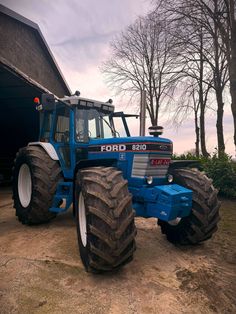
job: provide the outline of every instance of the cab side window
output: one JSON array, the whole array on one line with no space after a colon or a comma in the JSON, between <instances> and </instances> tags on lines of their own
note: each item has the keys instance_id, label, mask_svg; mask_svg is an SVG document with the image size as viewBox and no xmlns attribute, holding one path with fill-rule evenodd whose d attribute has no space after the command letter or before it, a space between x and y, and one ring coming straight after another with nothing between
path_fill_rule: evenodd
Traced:
<instances>
[{"instance_id":1,"label":"cab side window","mask_svg":"<svg viewBox=\"0 0 236 314\"><path fill-rule=\"evenodd\" d=\"M44 113L41 131L40 141L47 142L49 142L50 138L50 133L52 125L52 112L47 111L47 112Z\"/></svg>"},{"instance_id":2,"label":"cab side window","mask_svg":"<svg viewBox=\"0 0 236 314\"><path fill-rule=\"evenodd\" d=\"M69 129L70 123L70 109L64 106L62 107L58 107L56 110L56 125L55 129L54 138L55 142L60 142L69 143L70 135L70 127Z\"/></svg>"}]
</instances>

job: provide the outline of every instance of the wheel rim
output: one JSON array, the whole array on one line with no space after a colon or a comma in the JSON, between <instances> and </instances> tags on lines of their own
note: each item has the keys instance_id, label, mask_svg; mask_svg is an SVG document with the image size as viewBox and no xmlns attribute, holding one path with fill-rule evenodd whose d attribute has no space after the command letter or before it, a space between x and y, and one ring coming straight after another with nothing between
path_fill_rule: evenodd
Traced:
<instances>
[{"instance_id":1,"label":"wheel rim","mask_svg":"<svg viewBox=\"0 0 236 314\"><path fill-rule=\"evenodd\" d=\"M20 202L23 208L24 207L25 208L30 204L32 192L32 180L30 170L28 165L26 164L22 164L19 171L18 180L18 193Z\"/></svg>"},{"instance_id":2,"label":"wheel rim","mask_svg":"<svg viewBox=\"0 0 236 314\"><path fill-rule=\"evenodd\" d=\"M178 218L168 221L168 225L169 224L173 226L175 226L179 224L182 218L180 217L176 217Z\"/></svg>"},{"instance_id":3,"label":"wheel rim","mask_svg":"<svg viewBox=\"0 0 236 314\"><path fill-rule=\"evenodd\" d=\"M82 194L82 192L80 192L79 199L79 225L81 240L84 247L86 247L87 243L87 231L86 214L85 207L84 198Z\"/></svg>"}]
</instances>

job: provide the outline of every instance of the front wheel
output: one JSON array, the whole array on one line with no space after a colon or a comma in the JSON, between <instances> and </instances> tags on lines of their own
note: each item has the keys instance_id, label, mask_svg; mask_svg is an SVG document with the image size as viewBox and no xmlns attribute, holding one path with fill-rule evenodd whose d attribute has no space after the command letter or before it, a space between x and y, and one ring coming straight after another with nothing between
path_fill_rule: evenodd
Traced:
<instances>
[{"instance_id":1,"label":"front wheel","mask_svg":"<svg viewBox=\"0 0 236 314\"><path fill-rule=\"evenodd\" d=\"M219 215L220 202L218 201L217 194L218 191L213 187L212 182L208 177L199 171L194 169L177 169L173 172L175 184L176 183L183 186L193 191L193 200L191 212L189 216L182 218L178 218L169 222L158 220L158 225L160 225L162 233L166 235L167 239L171 242L177 244L196 244L211 238L213 234L217 229L217 224L220 218Z\"/></svg>"},{"instance_id":2,"label":"front wheel","mask_svg":"<svg viewBox=\"0 0 236 314\"><path fill-rule=\"evenodd\" d=\"M114 168L110 167L91 167L79 171L76 178L75 197L75 205L78 241L81 259L87 271L94 272L103 272L118 269L132 260L135 249L135 240L136 230L134 222L134 211L132 208L132 198L128 191L127 185L127 181L123 179L121 172Z\"/></svg>"}]
</instances>

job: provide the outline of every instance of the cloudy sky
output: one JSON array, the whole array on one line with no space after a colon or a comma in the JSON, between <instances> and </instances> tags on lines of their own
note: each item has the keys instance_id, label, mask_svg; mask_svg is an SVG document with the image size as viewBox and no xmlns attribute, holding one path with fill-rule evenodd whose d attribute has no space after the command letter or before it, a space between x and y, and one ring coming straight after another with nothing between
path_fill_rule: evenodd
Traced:
<instances>
[{"instance_id":1,"label":"cloudy sky","mask_svg":"<svg viewBox=\"0 0 236 314\"><path fill-rule=\"evenodd\" d=\"M114 91L109 90L106 86L102 75L99 70L100 64L110 56L109 42L126 27L136 19L139 15L143 15L149 11L151 7L151 0L59 0L55 1L49 0L0 0L0 3L35 22L38 24L63 73L66 80L72 91L80 90L82 96L102 100L113 99L114 103L118 110L125 109L129 111L133 111L124 99L122 101L117 97L114 96ZM186 117L185 123L177 130L167 122L168 120L165 114L162 114L160 124L163 125L165 130L164 135L173 140L175 152L182 153L194 148L194 134L193 121L190 117ZM234 154L233 143L233 123L230 111L230 103L226 104L224 130L225 128L225 139L227 150L230 154ZM213 151L216 146L215 116L214 112L209 112L206 127L206 139L209 150ZM138 133L138 124L136 120L131 123L134 133Z\"/></svg>"}]
</instances>

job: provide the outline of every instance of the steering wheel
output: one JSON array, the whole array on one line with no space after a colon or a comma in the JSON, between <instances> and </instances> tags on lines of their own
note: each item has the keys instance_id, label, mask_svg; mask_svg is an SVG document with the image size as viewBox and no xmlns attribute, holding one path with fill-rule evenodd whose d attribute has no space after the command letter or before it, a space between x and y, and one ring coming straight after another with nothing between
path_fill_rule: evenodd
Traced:
<instances>
[{"instance_id":1,"label":"steering wheel","mask_svg":"<svg viewBox=\"0 0 236 314\"><path fill-rule=\"evenodd\" d=\"M120 133L119 132L115 130L115 134L119 135L117 136L120 137Z\"/></svg>"},{"instance_id":2,"label":"steering wheel","mask_svg":"<svg viewBox=\"0 0 236 314\"><path fill-rule=\"evenodd\" d=\"M81 139L84 138L85 133L84 132L83 130L79 130L81 131L76 131L76 137L77 139Z\"/></svg>"},{"instance_id":3,"label":"steering wheel","mask_svg":"<svg viewBox=\"0 0 236 314\"><path fill-rule=\"evenodd\" d=\"M84 139L86 135L87 134L83 131L85 130L78 130L80 131L76 131L76 135L77 139ZM91 137L91 135L92 135L90 131L88 129L88 136Z\"/></svg>"}]
</instances>

